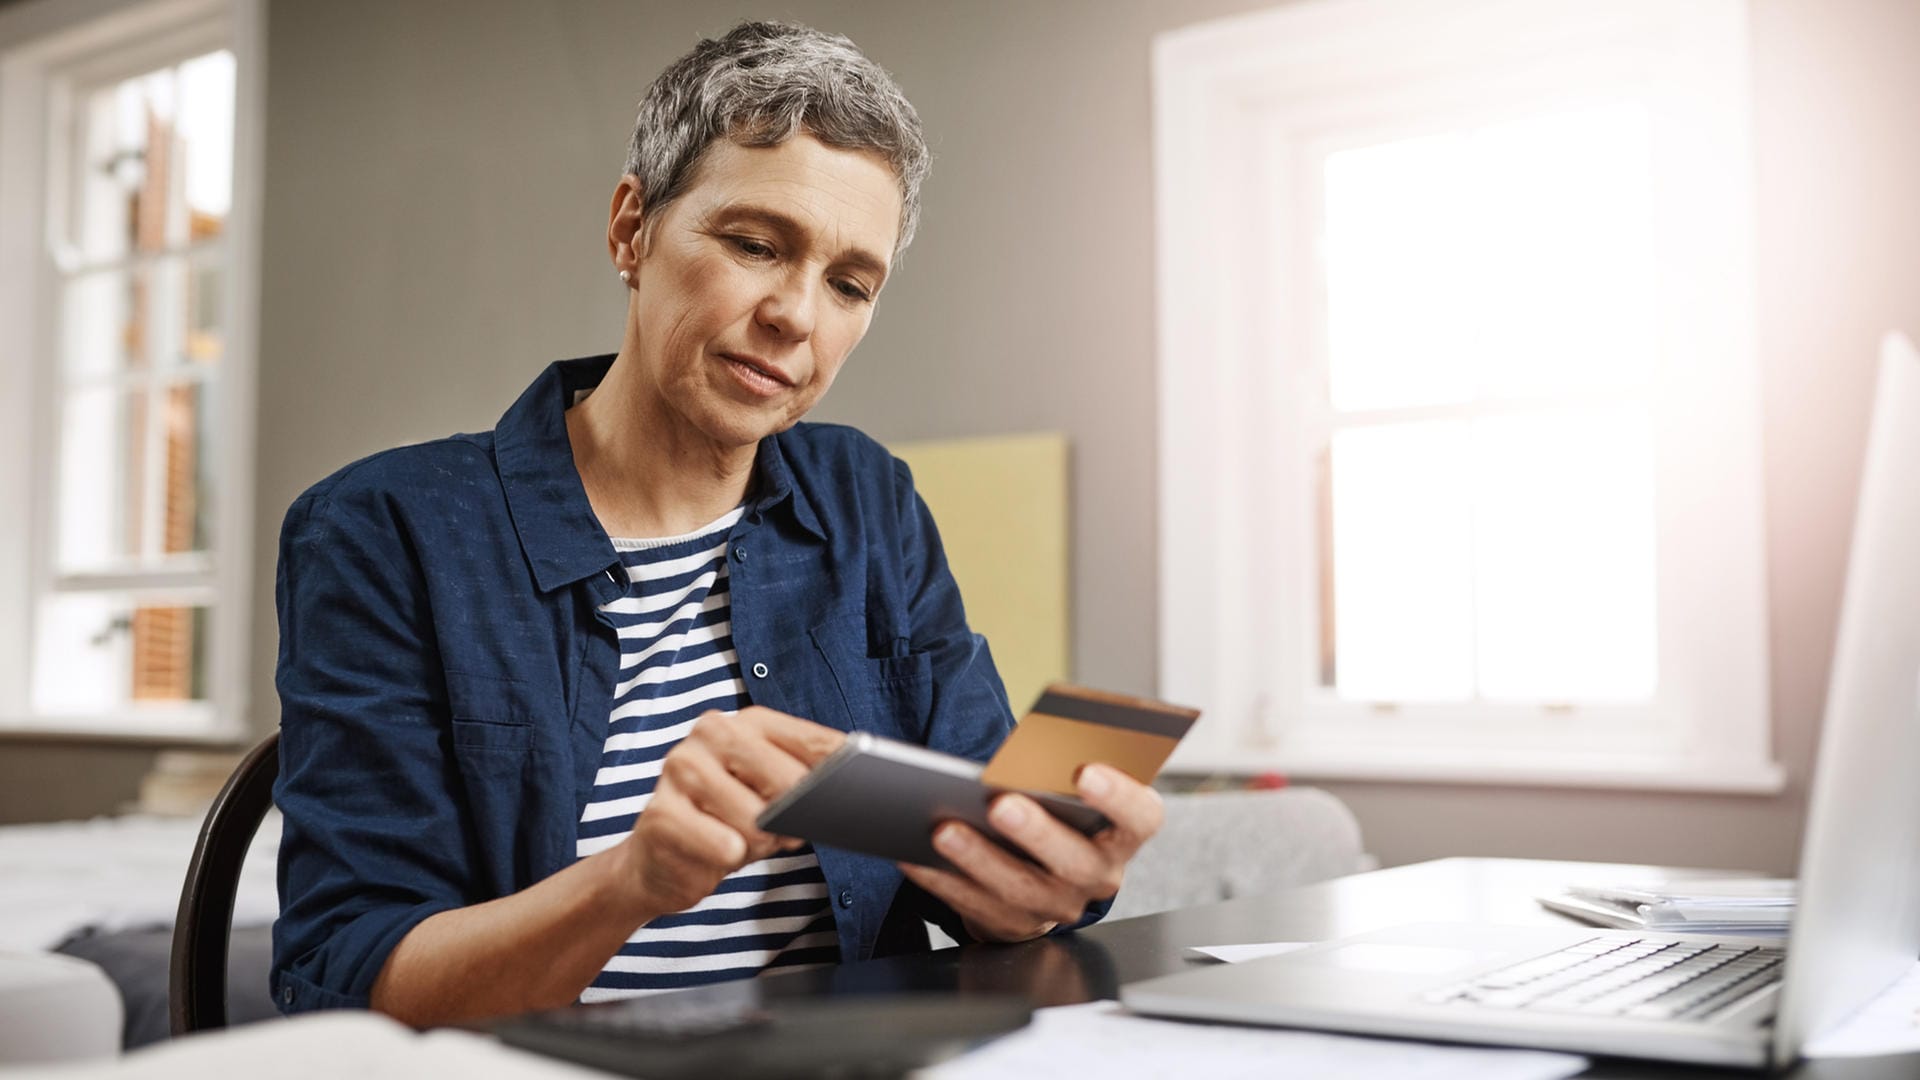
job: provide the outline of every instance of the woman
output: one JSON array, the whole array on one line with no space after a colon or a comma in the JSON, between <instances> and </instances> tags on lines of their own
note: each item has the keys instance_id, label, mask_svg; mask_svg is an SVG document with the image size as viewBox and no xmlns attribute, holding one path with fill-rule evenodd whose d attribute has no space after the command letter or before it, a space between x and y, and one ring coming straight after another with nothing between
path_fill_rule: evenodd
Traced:
<instances>
[{"instance_id":1,"label":"woman","mask_svg":"<svg viewBox=\"0 0 1920 1080\"><path fill-rule=\"evenodd\" d=\"M609 216L608 255L628 294L625 333L617 355L553 364L491 431L388 451L350 466L305 492L288 512L279 567L283 915L275 928L274 992L283 1010L370 1005L416 1025L470 1019L813 963L926 947L923 918L963 939L1018 941L1097 919L1135 849L1159 827L1158 797L1115 769L1084 769L1081 790L1116 826L1088 841L1019 795L999 799L993 819L1038 865L1009 856L960 823L943 824L935 839L960 874L903 866L759 832L756 815L856 728L984 760L1010 730L1012 715L983 640L969 631L932 522L903 465L851 428L800 424L864 333L893 264L913 235L928 158L915 113L890 78L842 37L762 22L701 43L648 89Z\"/></svg>"}]
</instances>

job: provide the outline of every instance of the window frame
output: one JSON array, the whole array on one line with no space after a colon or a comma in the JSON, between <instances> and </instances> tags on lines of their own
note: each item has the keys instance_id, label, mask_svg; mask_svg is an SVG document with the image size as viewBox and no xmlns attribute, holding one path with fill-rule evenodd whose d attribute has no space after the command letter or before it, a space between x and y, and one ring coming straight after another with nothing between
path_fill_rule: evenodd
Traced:
<instances>
[{"instance_id":1,"label":"window frame","mask_svg":"<svg viewBox=\"0 0 1920 1080\"><path fill-rule=\"evenodd\" d=\"M233 744L249 738L255 419L264 115L264 0L151 0L58 7L42 0L0 12L0 280L23 284L0 299L0 375L26 391L0 403L0 451L33 465L0 478L0 512L27 526L0 532L0 738L54 736L141 742ZM211 495L217 508L208 550L157 568L62 573L54 564L63 373L59 371L64 271L57 265L51 231L65 218L78 122L74 104L88 89L218 48L229 49L236 59L232 202L223 236L207 243L226 270L221 299L225 338L203 445L218 455ZM106 715L35 713L31 698L38 605L46 595L107 589L201 598L209 608L206 701L174 706L147 704Z\"/></svg>"},{"instance_id":2,"label":"window frame","mask_svg":"<svg viewBox=\"0 0 1920 1080\"><path fill-rule=\"evenodd\" d=\"M1162 34L1154 49L1158 332L1160 693L1207 711L1168 767L1183 771L1283 771L1294 776L1775 793L1785 780L1771 753L1757 356L1753 344L1752 189L1748 126L1746 5L1740 0L1673 5L1660 0L1312 0L1286 8ZM1315 255L1319 245L1318 164L1332 149L1536 112L1546 103L1598 104L1626 93L1646 96L1656 108L1656 233L1683 254L1662 280L1662 341L1691 348L1656 398L1659 689L1650 705L1373 703L1342 700L1318 685L1319 598L1315 460L1325 437L1325 356ZM1662 215L1674 205L1696 206L1709 190L1715 199L1695 222ZM1706 274L1683 306L1670 286Z\"/></svg>"}]
</instances>

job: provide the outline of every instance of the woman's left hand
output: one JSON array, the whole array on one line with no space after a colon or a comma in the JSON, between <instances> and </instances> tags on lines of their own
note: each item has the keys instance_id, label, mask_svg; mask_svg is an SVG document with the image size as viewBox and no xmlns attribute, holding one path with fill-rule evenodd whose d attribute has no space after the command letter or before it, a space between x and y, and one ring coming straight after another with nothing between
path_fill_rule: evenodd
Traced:
<instances>
[{"instance_id":1,"label":"woman's left hand","mask_svg":"<svg viewBox=\"0 0 1920 1080\"><path fill-rule=\"evenodd\" d=\"M983 941L1020 941L1038 937L1063 924L1078 923L1088 903L1113 897L1119 889L1126 865L1143 843L1157 832L1164 818L1161 798L1154 790L1111 767L1095 764L1082 768L1077 783L1082 799L1110 819L1112 825L1090 839L1058 820L1034 800L1014 792L999 796L989 811L989 819L1002 836L1024 848L1040 865L1017 858L966 824L950 820L936 827L934 846L960 873L901 863L901 869L908 878L955 909L971 934Z\"/></svg>"}]
</instances>

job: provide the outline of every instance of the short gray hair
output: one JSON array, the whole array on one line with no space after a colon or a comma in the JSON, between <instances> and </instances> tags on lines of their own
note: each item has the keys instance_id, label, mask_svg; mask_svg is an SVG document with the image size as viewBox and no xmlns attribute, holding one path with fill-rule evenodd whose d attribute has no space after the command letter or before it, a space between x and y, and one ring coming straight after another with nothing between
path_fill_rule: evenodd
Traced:
<instances>
[{"instance_id":1,"label":"short gray hair","mask_svg":"<svg viewBox=\"0 0 1920 1080\"><path fill-rule=\"evenodd\" d=\"M705 39L656 78L641 100L624 170L640 180L642 205L649 221L658 221L657 212L685 192L710 144L723 137L748 148L775 146L803 131L836 148L876 152L887 160L897 177L902 197L902 215L894 255L906 249L917 228L920 186L930 170L930 157L916 112L892 77L843 36L777 22L745 22L718 39Z\"/></svg>"}]
</instances>

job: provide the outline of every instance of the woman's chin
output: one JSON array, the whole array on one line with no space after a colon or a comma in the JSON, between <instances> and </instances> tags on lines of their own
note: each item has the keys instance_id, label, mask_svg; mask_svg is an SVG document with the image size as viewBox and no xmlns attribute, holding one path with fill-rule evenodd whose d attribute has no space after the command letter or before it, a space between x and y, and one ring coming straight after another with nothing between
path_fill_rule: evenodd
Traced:
<instances>
[{"instance_id":1,"label":"woman's chin","mask_svg":"<svg viewBox=\"0 0 1920 1080\"><path fill-rule=\"evenodd\" d=\"M747 403L735 401L706 402L707 407L700 409L694 418L696 426L713 442L724 447L742 449L754 447L765 437L776 434L789 428L799 417L789 415L787 409L771 403Z\"/></svg>"}]
</instances>

